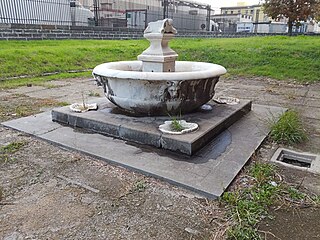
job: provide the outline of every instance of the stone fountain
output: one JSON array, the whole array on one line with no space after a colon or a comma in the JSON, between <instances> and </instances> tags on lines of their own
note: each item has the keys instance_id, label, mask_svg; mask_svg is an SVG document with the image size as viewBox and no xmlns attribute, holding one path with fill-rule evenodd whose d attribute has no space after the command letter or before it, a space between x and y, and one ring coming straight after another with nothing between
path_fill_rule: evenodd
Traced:
<instances>
[{"instance_id":1,"label":"stone fountain","mask_svg":"<svg viewBox=\"0 0 320 240\"><path fill-rule=\"evenodd\" d=\"M104 97L94 99L99 109L93 111L89 111L90 102L86 103L82 95L83 104L78 104L83 111L77 112L72 111L69 106L53 109L51 113L47 112L2 123L6 126L29 133L47 141L58 144L68 149L73 149L144 174L162 179L194 191L207 197L214 198L220 197L265 138L270 130L266 120L280 115L285 109L277 107L258 105L254 105L251 112L251 101L246 100L234 101L230 98L224 98L218 94L221 104L211 100L214 94L215 86L220 76L226 72L224 68L218 65L206 63L176 61L177 55L167 44L176 32L172 25L171 20L166 20L150 23L145 32L145 36L151 43L150 47L139 56L137 61L107 63L97 66L93 71L96 81L103 86L104 92L109 101ZM197 131L189 132L183 135L174 135L161 132L158 127L171 118L168 114L181 114L184 120L197 123L199 127Z\"/></svg>"},{"instance_id":2,"label":"stone fountain","mask_svg":"<svg viewBox=\"0 0 320 240\"><path fill-rule=\"evenodd\" d=\"M131 142L149 145L182 153L192 155L206 145L213 139L251 110L251 101L243 101L234 105L216 103L211 100L215 94L215 88L220 76L226 73L226 69L219 65L211 63L184 61L176 61L178 54L169 47L169 42L177 32L170 19L166 19L149 23L144 33L144 37L150 41L150 46L139 56L137 61L125 61L104 63L94 68L93 75L96 82L103 87L104 93L108 100L100 99L98 110L81 113L70 112L68 108L57 109L52 111L52 119L55 121L114 137ZM183 135L173 134L171 124L176 116L179 120Z\"/></svg>"},{"instance_id":3,"label":"stone fountain","mask_svg":"<svg viewBox=\"0 0 320 240\"><path fill-rule=\"evenodd\" d=\"M94 68L93 74L99 85L103 86L105 96L113 103L125 111L143 116L183 114L192 112L196 110L211 99L215 93L214 88L220 76L226 73L226 69L220 65L209 63L181 61L176 61L178 54L169 47L169 42L177 32L173 26L171 19L166 19L149 23L144 33L144 37L150 41L150 47L138 56L138 61L127 61L104 63Z\"/></svg>"}]
</instances>

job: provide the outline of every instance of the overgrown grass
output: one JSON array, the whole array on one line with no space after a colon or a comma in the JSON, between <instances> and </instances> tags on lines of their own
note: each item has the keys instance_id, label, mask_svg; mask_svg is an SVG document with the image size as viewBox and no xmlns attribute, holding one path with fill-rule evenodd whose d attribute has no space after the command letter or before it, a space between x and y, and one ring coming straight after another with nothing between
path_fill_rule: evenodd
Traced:
<instances>
[{"instance_id":1,"label":"overgrown grass","mask_svg":"<svg viewBox=\"0 0 320 240\"><path fill-rule=\"evenodd\" d=\"M221 201L226 207L229 213L229 217L231 218L231 224L227 231L227 238L233 240L256 239L261 239L261 237L257 226L260 221L265 218L273 218L268 213L269 206L277 206L281 207L288 206L292 207L293 203L304 207L319 206L319 196L310 196L301 192L296 188L284 183L277 170L276 166L268 163L255 162L247 168L245 173L240 180L241 184L234 190L229 192L225 192L221 199Z\"/></svg>"},{"instance_id":2,"label":"overgrown grass","mask_svg":"<svg viewBox=\"0 0 320 240\"><path fill-rule=\"evenodd\" d=\"M287 145L291 145L305 141L307 138L306 130L304 128L301 120L299 114L295 111L293 110L289 110L283 114L278 121L273 121L271 127L271 131L270 136L272 140L278 143L286 144Z\"/></svg>"},{"instance_id":3,"label":"overgrown grass","mask_svg":"<svg viewBox=\"0 0 320 240\"><path fill-rule=\"evenodd\" d=\"M225 66L231 75L256 76L265 76L277 79L294 79L301 82L314 82L320 80L320 42L318 37L306 36L293 37L278 36L274 37L233 38L227 39L174 39L171 43L171 47L179 53L179 60L212 62ZM21 76L31 76L30 82L35 79L43 81L55 78L64 78L73 77L75 73L67 73L68 71L92 69L97 65L104 62L127 60L133 60L150 44L145 40L64 40L58 41L45 40L41 41L0 41L0 79ZM45 73L51 73L58 72L58 76L40 77ZM8 88L8 83L0 82L0 88L5 84ZM87 73L77 73L83 75Z\"/></svg>"},{"instance_id":4,"label":"overgrown grass","mask_svg":"<svg viewBox=\"0 0 320 240\"><path fill-rule=\"evenodd\" d=\"M267 209L275 200L279 191L279 185L274 183L273 179L275 178L275 166L268 164L256 163L251 166L248 172L248 175L246 179L246 187L233 192L226 192L222 198L222 202L227 203L229 207L229 210L234 222L233 226L228 229L228 239L259 239L260 237L256 227L257 223L264 217L268 217Z\"/></svg>"}]
</instances>

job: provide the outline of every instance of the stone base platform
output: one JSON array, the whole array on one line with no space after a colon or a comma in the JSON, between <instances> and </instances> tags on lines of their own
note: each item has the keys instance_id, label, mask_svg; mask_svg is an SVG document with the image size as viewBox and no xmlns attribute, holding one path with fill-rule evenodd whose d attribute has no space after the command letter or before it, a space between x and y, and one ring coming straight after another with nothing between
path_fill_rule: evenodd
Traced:
<instances>
[{"instance_id":1,"label":"stone base platform","mask_svg":"<svg viewBox=\"0 0 320 240\"><path fill-rule=\"evenodd\" d=\"M172 120L170 116L154 117L146 117L128 116L104 98L98 101L98 111L91 111L83 113L78 113L70 111L69 107L64 107L52 110L52 119L57 122L68 125L72 127L79 128L137 143L149 145L156 147L183 153L188 155L192 155L202 148L223 131L225 130L251 110L251 102L246 100L240 101L240 103L235 105L219 104L212 102L206 104L204 108L194 113L183 115L182 118L188 122L193 122L199 124L199 129L193 132L181 135L164 134L158 130L159 125L163 124L165 121Z\"/></svg>"},{"instance_id":2,"label":"stone base platform","mask_svg":"<svg viewBox=\"0 0 320 240\"><path fill-rule=\"evenodd\" d=\"M69 149L81 152L103 160L113 164L122 166L134 171L166 181L193 191L208 198L215 198L220 197L262 142L269 133L269 125L271 118L274 122L286 109L279 107L252 104L252 110L229 127L192 156L177 153L140 144L133 144L129 142L95 133L90 133L71 128L52 121L51 111L2 123L3 125L32 135L36 137L58 145L65 149Z\"/></svg>"}]
</instances>

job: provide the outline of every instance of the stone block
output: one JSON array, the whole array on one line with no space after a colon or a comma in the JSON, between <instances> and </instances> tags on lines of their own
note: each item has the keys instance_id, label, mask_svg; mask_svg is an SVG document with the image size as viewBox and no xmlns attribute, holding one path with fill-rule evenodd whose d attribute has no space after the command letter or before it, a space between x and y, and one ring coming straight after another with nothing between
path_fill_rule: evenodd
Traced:
<instances>
[{"instance_id":1,"label":"stone block","mask_svg":"<svg viewBox=\"0 0 320 240\"><path fill-rule=\"evenodd\" d=\"M66 25L56 25L56 29L66 30L70 30L70 26Z\"/></svg>"},{"instance_id":2,"label":"stone block","mask_svg":"<svg viewBox=\"0 0 320 240\"><path fill-rule=\"evenodd\" d=\"M9 23L0 23L0 29L10 29L11 28L11 24Z\"/></svg>"},{"instance_id":3,"label":"stone block","mask_svg":"<svg viewBox=\"0 0 320 240\"><path fill-rule=\"evenodd\" d=\"M48 30L56 29L55 25L41 25L41 29Z\"/></svg>"}]
</instances>

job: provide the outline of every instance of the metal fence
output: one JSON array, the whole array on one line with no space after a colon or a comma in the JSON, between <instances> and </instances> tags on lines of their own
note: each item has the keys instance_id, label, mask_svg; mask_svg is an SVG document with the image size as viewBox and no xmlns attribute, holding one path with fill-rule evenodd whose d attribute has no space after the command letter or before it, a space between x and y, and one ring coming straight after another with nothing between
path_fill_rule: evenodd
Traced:
<instances>
[{"instance_id":1,"label":"metal fence","mask_svg":"<svg viewBox=\"0 0 320 240\"><path fill-rule=\"evenodd\" d=\"M64 0L0 0L0 23L36 24L63 25L83 25L88 26L93 21L94 15L92 11L84 6L83 6L76 1Z\"/></svg>"},{"instance_id":2,"label":"metal fence","mask_svg":"<svg viewBox=\"0 0 320 240\"><path fill-rule=\"evenodd\" d=\"M59 25L92 26L103 26L111 28L129 28L144 29L148 22L168 17L174 19L174 24L177 28L182 30L201 31L211 30L210 16L213 12L210 6L197 3L191 0L98 0L0 0L0 23L36 24Z\"/></svg>"}]
</instances>

